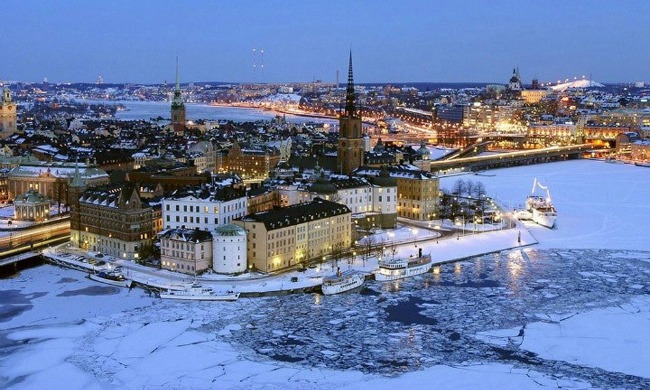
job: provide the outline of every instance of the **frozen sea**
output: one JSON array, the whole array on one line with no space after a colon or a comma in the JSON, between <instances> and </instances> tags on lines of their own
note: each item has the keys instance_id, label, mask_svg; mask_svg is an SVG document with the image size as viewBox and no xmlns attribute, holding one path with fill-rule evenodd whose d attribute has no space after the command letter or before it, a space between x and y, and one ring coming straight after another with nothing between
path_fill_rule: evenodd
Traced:
<instances>
[{"instance_id":1,"label":"frozen sea","mask_svg":"<svg viewBox=\"0 0 650 390\"><path fill-rule=\"evenodd\" d=\"M235 122L270 121L274 119L277 114L272 111L266 111L261 109L219 106L212 106L207 104L191 103L185 103L186 109L186 116L188 120L231 120ZM169 120L170 116L170 102L140 101L98 101L107 104L115 104L120 103L128 109L124 111L118 111L115 116L118 120L149 120L153 118L161 117ZM308 117L286 114L285 117L287 122L299 124L308 122L325 123L339 125L337 120L324 118Z\"/></svg>"},{"instance_id":2,"label":"frozen sea","mask_svg":"<svg viewBox=\"0 0 650 390\"><path fill-rule=\"evenodd\" d=\"M360 292L331 296L304 294L239 300L233 303L161 301L138 289L129 290L95 284L78 272L47 265L25 271L10 279L0 280L0 389L60 389L336 389L443 388L464 389L615 388L650 389L650 251L645 224L650 216L650 169L595 161L572 161L506 169L443 179L442 186L451 187L456 179L483 181L489 193L511 208L524 201L535 177L548 185L559 213L556 230L526 225L539 244L437 266L434 272L399 282L368 282Z\"/></svg>"}]
</instances>

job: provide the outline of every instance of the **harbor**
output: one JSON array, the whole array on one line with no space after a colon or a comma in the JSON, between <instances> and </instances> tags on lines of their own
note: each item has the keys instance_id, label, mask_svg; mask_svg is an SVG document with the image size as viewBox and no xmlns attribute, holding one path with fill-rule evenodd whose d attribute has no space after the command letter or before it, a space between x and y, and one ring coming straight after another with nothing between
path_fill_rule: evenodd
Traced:
<instances>
[{"instance_id":1,"label":"harbor","mask_svg":"<svg viewBox=\"0 0 650 390\"><path fill-rule=\"evenodd\" d=\"M363 275L366 281L375 280L375 273L385 261L384 256L369 255L363 256L359 253L347 258L331 259L287 272L277 273L246 272L239 275L223 275L210 272L195 276L147 266L136 263L74 248L67 243L44 250L41 255L49 263L91 274L95 274L107 269L119 267L125 279L132 281L131 288L136 287L144 289L154 295L198 282L203 286L221 292L237 293L239 298L320 292L324 279L334 274L339 270L343 272L355 272ZM516 222L515 227L478 232L463 229L463 233L451 230L451 225L444 228L426 223L419 227L401 228L401 234L389 231L376 233L379 238L383 235L394 239L394 245L390 249L395 257L407 259L422 253L430 254L431 260L424 272L434 272L437 265L464 260L473 257L536 244L537 241L521 222ZM439 234L441 230L447 234Z\"/></svg>"}]
</instances>

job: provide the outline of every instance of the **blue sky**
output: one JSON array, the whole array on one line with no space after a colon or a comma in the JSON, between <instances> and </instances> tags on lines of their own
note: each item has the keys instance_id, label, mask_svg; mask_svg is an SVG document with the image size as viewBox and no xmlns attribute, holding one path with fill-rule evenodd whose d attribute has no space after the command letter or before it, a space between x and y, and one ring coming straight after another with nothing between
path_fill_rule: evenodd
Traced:
<instances>
[{"instance_id":1,"label":"blue sky","mask_svg":"<svg viewBox=\"0 0 650 390\"><path fill-rule=\"evenodd\" d=\"M182 81L255 81L271 82L324 80L333 82L339 69L341 82L346 78L348 51L352 47L356 82L506 82L514 66L518 65L525 83L536 77L543 82L591 74L594 80L604 82L650 81L650 35L647 30L650 1L337 1L269 1L65 0L3 0L0 22L0 79L7 80L65 82L69 81L92 82L100 75L108 82L138 82L155 83L174 80L175 56L179 57ZM259 49L264 49L264 72L259 71L262 61Z\"/></svg>"}]
</instances>

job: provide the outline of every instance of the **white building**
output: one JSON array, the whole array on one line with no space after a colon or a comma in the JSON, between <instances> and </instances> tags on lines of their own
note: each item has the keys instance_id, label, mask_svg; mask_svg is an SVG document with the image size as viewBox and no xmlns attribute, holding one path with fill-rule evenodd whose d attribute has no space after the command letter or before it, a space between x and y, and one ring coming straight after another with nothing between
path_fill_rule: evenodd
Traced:
<instances>
[{"instance_id":1,"label":"white building","mask_svg":"<svg viewBox=\"0 0 650 390\"><path fill-rule=\"evenodd\" d=\"M204 184L204 185L176 191L169 197L162 199L163 228L175 228L198 229L213 232L219 226L230 223L233 219L245 216L247 212L247 198L244 189L228 187L214 187Z\"/></svg>"},{"instance_id":2,"label":"white building","mask_svg":"<svg viewBox=\"0 0 650 390\"><path fill-rule=\"evenodd\" d=\"M209 268L213 257L213 250L212 237L210 233L196 229L172 229L160 234L161 264L162 268L188 274L195 275Z\"/></svg>"},{"instance_id":3,"label":"white building","mask_svg":"<svg viewBox=\"0 0 650 390\"><path fill-rule=\"evenodd\" d=\"M357 225L368 227L373 225L383 228L394 228L396 224L398 195L396 179L391 178L388 171L384 170L376 177L367 179L358 177L329 179L322 175L308 188L312 199L318 197L346 205L352 212L352 218Z\"/></svg>"},{"instance_id":4,"label":"white building","mask_svg":"<svg viewBox=\"0 0 650 390\"><path fill-rule=\"evenodd\" d=\"M38 222L49 219L50 215L50 204L49 200L35 190L31 189L28 192L17 197L14 202L14 219L22 221L36 221Z\"/></svg>"},{"instance_id":5,"label":"white building","mask_svg":"<svg viewBox=\"0 0 650 390\"><path fill-rule=\"evenodd\" d=\"M247 232L239 226L232 224L227 224L222 226L217 227L213 233L213 262L212 267L215 272L225 274L232 274L244 272L247 266Z\"/></svg>"}]
</instances>

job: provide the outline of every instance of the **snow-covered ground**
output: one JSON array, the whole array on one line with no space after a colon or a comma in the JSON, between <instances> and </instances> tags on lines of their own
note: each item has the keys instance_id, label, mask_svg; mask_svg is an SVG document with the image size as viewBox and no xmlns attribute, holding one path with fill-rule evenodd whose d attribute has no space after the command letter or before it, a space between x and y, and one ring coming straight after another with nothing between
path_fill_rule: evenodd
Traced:
<instances>
[{"instance_id":1,"label":"snow-covered ground","mask_svg":"<svg viewBox=\"0 0 650 390\"><path fill-rule=\"evenodd\" d=\"M650 247L645 243L650 185L650 169L591 161L574 161L507 169L443 179L442 187L451 186L456 179L483 181L489 194L510 207L523 203L535 176L549 187L559 213L557 228L552 230L530 225L529 229L539 244L434 267L434 272L406 280L385 283L369 282L361 292L329 296L303 294L240 300L233 303L197 302L169 302L150 297L141 289L126 290L98 284L83 278L77 271L48 266L27 270L12 279L0 280L0 387L15 389L107 389L118 388L149 389L294 389L483 388L506 389L570 388L650 388L650 358L647 331L650 318ZM515 242L513 229L416 244L438 258L462 255L462 251L488 253L493 241Z\"/></svg>"}]
</instances>

